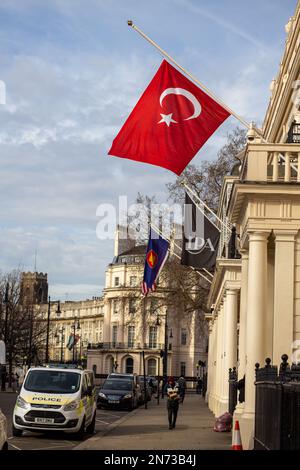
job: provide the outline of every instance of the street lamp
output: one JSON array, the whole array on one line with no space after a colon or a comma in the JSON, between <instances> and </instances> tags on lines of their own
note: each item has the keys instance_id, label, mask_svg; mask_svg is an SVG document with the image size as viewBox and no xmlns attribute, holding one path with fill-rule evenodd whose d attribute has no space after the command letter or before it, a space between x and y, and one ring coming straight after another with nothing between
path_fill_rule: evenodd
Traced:
<instances>
[{"instance_id":1,"label":"street lamp","mask_svg":"<svg viewBox=\"0 0 300 470\"><path fill-rule=\"evenodd\" d=\"M5 307L5 313L4 332L4 340L5 346L7 343L8 323L8 315L9 297L9 283L7 283L6 286L4 299Z\"/></svg>"},{"instance_id":2,"label":"street lamp","mask_svg":"<svg viewBox=\"0 0 300 470\"><path fill-rule=\"evenodd\" d=\"M48 306L47 323L46 342L46 350L45 359L46 365L49 361L49 341L50 323L51 304L51 300L49 295L48 300ZM57 307L56 314L59 316L61 314L60 305L60 301L57 301Z\"/></svg>"},{"instance_id":3,"label":"street lamp","mask_svg":"<svg viewBox=\"0 0 300 470\"><path fill-rule=\"evenodd\" d=\"M65 328L63 325L61 329L56 331L55 337L58 338L60 334L61 335L60 356L60 362L63 363L64 357L64 348L65 332Z\"/></svg>"},{"instance_id":4,"label":"street lamp","mask_svg":"<svg viewBox=\"0 0 300 470\"><path fill-rule=\"evenodd\" d=\"M73 363L75 363L75 356L76 338L76 329L79 330L81 329L80 322L78 321L80 320L75 317L74 322L72 326L73 330L73 336L74 340L73 347ZM77 323L76 325L76 321L77 319Z\"/></svg>"},{"instance_id":5,"label":"street lamp","mask_svg":"<svg viewBox=\"0 0 300 470\"><path fill-rule=\"evenodd\" d=\"M162 395L162 399L164 396L164 388L167 382L167 371L168 351L168 311L166 311L165 318L164 342L164 349L161 353L161 357L163 358L163 380ZM158 314L156 322L156 326L160 326L161 325L160 316L163 316ZM172 328L169 337L173 339Z\"/></svg>"}]
</instances>

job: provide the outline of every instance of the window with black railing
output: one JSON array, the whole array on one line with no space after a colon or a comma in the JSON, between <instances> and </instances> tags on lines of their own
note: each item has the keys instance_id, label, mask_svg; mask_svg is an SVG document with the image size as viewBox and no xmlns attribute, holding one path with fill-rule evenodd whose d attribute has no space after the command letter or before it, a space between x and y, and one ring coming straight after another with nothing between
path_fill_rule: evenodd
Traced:
<instances>
[{"instance_id":1,"label":"window with black railing","mask_svg":"<svg viewBox=\"0 0 300 470\"><path fill-rule=\"evenodd\" d=\"M133 348L134 346L135 329L135 327L133 326L129 326L128 329L128 348Z\"/></svg>"},{"instance_id":2,"label":"window with black railing","mask_svg":"<svg viewBox=\"0 0 300 470\"><path fill-rule=\"evenodd\" d=\"M155 326L150 326L149 333L149 348L157 348L157 327Z\"/></svg>"}]
</instances>

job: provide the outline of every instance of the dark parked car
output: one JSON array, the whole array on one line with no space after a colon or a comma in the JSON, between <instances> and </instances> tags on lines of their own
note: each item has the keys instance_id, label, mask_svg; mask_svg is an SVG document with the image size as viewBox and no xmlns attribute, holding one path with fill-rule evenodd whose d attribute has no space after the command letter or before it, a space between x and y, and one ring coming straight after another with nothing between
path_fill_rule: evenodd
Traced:
<instances>
[{"instance_id":1,"label":"dark parked car","mask_svg":"<svg viewBox=\"0 0 300 470\"><path fill-rule=\"evenodd\" d=\"M137 407L139 403L139 394L136 386L133 380L114 378L108 378L103 385L99 391L97 401L97 408L112 408L116 407L131 410Z\"/></svg>"},{"instance_id":2,"label":"dark parked car","mask_svg":"<svg viewBox=\"0 0 300 470\"><path fill-rule=\"evenodd\" d=\"M106 378L109 379L114 379L112 380L118 379L125 380L129 380L133 382L136 388L136 390L138 401L139 404L143 403L142 389L140 379L139 381L139 376L135 373L112 373Z\"/></svg>"}]
</instances>

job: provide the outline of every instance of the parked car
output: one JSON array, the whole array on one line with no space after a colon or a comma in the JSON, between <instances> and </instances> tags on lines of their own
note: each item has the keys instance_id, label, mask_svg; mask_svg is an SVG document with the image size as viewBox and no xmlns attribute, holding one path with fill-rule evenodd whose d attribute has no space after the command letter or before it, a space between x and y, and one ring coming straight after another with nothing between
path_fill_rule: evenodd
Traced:
<instances>
[{"instance_id":1,"label":"parked car","mask_svg":"<svg viewBox=\"0 0 300 470\"><path fill-rule=\"evenodd\" d=\"M121 408L125 408L131 410L137 407L139 403L140 399L140 394L134 380L128 380L128 378L118 378L115 377L111 378L107 378L103 385L100 389L98 394L97 403L97 408L112 408L116 407Z\"/></svg>"},{"instance_id":2,"label":"parked car","mask_svg":"<svg viewBox=\"0 0 300 470\"><path fill-rule=\"evenodd\" d=\"M63 431L66 433L71 433L81 440L85 431L90 434L94 432L96 416L96 394L93 379L93 373L90 371L58 367L36 367L28 370L20 391L13 414L13 426L12 431L14 436L18 437L22 436L23 430L36 431Z\"/></svg>"},{"instance_id":3,"label":"parked car","mask_svg":"<svg viewBox=\"0 0 300 470\"><path fill-rule=\"evenodd\" d=\"M135 373L112 373L106 378L109 379L119 379L128 380L132 381L135 385L138 399L138 404L142 404L143 402L143 398L142 394L141 385L139 378L139 376Z\"/></svg>"},{"instance_id":4,"label":"parked car","mask_svg":"<svg viewBox=\"0 0 300 470\"><path fill-rule=\"evenodd\" d=\"M0 409L0 450L8 450L7 431L7 420L5 416Z\"/></svg>"},{"instance_id":5,"label":"parked car","mask_svg":"<svg viewBox=\"0 0 300 470\"><path fill-rule=\"evenodd\" d=\"M120 379L131 380L135 382L137 386L139 383L139 377L137 374L133 373L132 374L128 373L118 373L114 372L116 373L110 373L108 377L106 378L111 379Z\"/></svg>"}]
</instances>

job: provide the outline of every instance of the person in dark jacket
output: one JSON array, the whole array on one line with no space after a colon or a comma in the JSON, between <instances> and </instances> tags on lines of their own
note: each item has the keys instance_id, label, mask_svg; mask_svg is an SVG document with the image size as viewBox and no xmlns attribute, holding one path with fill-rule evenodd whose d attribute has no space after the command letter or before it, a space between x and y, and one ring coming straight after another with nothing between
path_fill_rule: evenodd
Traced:
<instances>
[{"instance_id":1,"label":"person in dark jacket","mask_svg":"<svg viewBox=\"0 0 300 470\"><path fill-rule=\"evenodd\" d=\"M186 381L183 375L178 379L179 393L181 399L181 403L183 403L185 397L186 389Z\"/></svg>"},{"instance_id":2,"label":"person in dark jacket","mask_svg":"<svg viewBox=\"0 0 300 470\"><path fill-rule=\"evenodd\" d=\"M202 379L199 377L197 381L196 393L199 394L201 394L203 383Z\"/></svg>"},{"instance_id":3,"label":"person in dark jacket","mask_svg":"<svg viewBox=\"0 0 300 470\"><path fill-rule=\"evenodd\" d=\"M174 429L176 425L177 416L178 412L180 398L179 391L179 387L177 383L175 381L173 377L169 377L164 391L167 396L167 407L168 413L169 429Z\"/></svg>"}]
</instances>

